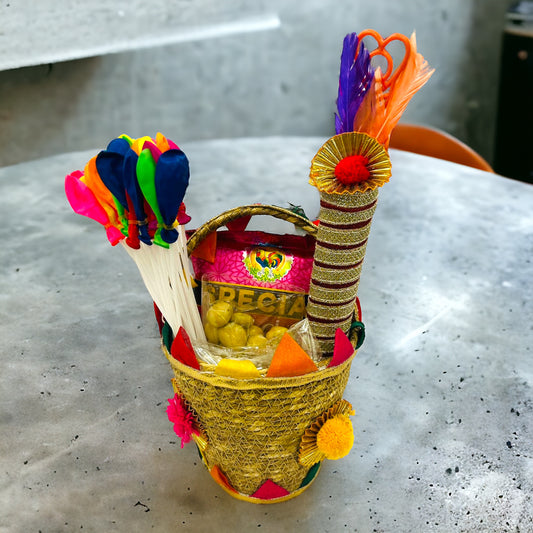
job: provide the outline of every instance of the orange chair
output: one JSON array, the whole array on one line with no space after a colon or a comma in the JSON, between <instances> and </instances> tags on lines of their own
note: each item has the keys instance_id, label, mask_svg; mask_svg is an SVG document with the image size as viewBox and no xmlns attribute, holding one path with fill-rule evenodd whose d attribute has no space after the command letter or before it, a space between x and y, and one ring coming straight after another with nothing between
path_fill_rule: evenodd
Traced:
<instances>
[{"instance_id":1,"label":"orange chair","mask_svg":"<svg viewBox=\"0 0 533 533\"><path fill-rule=\"evenodd\" d=\"M391 135L389 147L433 157L457 163L489 172L494 172L490 165L476 152L464 143L446 132L430 127L411 124L405 124L399 123L394 129Z\"/></svg>"}]
</instances>

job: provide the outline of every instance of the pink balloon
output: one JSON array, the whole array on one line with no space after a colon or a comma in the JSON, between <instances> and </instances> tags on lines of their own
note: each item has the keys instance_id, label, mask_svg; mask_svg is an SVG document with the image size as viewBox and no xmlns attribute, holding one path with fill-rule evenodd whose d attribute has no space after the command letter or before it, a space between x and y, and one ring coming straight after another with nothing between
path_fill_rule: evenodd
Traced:
<instances>
[{"instance_id":1,"label":"pink balloon","mask_svg":"<svg viewBox=\"0 0 533 533\"><path fill-rule=\"evenodd\" d=\"M143 145L143 150L147 148L150 150L153 159L156 164L157 164L159 158L162 152L161 151L154 142L146 141Z\"/></svg>"},{"instance_id":2,"label":"pink balloon","mask_svg":"<svg viewBox=\"0 0 533 533\"><path fill-rule=\"evenodd\" d=\"M74 212L92 219L103 225L106 229L106 234L109 241L114 247L124 236L119 230L110 224L109 218L106 212L98 202L94 194L88 186L79 179L84 175L82 171L76 171L66 176L65 181L65 190L67 198Z\"/></svg>"},{"instance_id":3,"label":"pink balloon","mask_svg":"<svg viewBox=\"0 0 533 533\"><path fill-rule=\"evenodd\" d=\"M126 237L114 226L111 225L106 228L106 234L108 239L112 246L114 246L123 239Z\"/></svg>"},{"instance_id":4,"label":"pink balloon","mask_svg":"<svg viewBox=\"0 0 533 533\"><path fill-rule=\"evenodd\" d=\"M168 146L169 144L169 149L174 149L179 150L179 149L178 145L171 140L167 138Z\"/></svg>"}]
</instances>

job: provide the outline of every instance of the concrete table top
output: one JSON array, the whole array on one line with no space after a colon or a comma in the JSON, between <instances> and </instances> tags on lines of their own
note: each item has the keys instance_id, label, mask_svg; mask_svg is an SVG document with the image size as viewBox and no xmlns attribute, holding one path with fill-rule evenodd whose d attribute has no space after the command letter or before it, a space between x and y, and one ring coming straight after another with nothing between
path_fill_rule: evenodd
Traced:
<instances>
[{"instance_id":1,"label":"concrete table top","mask_svg":"<svg viewBox=\"0 0 533 533\"><path fill-rule=\"evenodd\" d=\"M2 232L0 291L1 372L0 389L0 532L11 532L263 531L274 532L533 532L533 416L532 315L533 190L532 186L443 161L392 150L393 178L380 191L359 290L368 337L354 360L345 398L355 406L355 445L347 458L326 462L313 485L296 499L272 506L254 505L232 499L211 480L192 444L181 448L165 413L166 399L172 395L170 366L161 352L151 301L136 268L123 249L110 247L99 224L71 212L63 192L64 175L83 166L98 150L57 156L0 169L0 225ZM318 194L307 182L309 163L325 138L267 138L199 142L182 145L191 162L191 183L185 199L194 227L228 208L253 202L301 205L311 218L318 214Z\"/></svg>"}]
</instances>

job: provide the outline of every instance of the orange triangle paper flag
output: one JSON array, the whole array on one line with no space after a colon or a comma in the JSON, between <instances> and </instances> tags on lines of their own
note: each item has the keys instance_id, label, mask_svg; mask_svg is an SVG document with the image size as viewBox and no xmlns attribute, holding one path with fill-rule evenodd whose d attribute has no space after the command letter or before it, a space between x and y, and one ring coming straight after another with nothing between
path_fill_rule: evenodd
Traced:
<instances>
[{"instance_id":1,"label":"orange triangle paper flag","mask_svg":"<svg viewBox=\"0 0 533 533\"><path fill-rule=\"evenodd\" d=\"M219 465L214 465L210 472L210 473L213 478L218 484L232 492L238 492L230 484L226 476L218 466Z\"/></svg>"},{"instance_id":2,"label":"orange triangle paper flag","mask_svg":"<svg viewBox=\"0 0 533 533\"><path fill-rule=\"evenodd\" d=\"M267 377L291 377L306 374L318 370L317 366L307 354L289 334L285 332L275 352L271 363L267 372Z\"/></svg>"},{"instance_id":3,"label":"orange triangle paper flag","mask_svg":"<svg viewBox=\"0 0 533 533\"><path fill-rule=\"evenodd\" d=\"M210 234L202 241L198 245L191 255L209 262L210 263L214 263L215 259L217 244L217 235L216 230Z\"/></svg>"}]
</instances>

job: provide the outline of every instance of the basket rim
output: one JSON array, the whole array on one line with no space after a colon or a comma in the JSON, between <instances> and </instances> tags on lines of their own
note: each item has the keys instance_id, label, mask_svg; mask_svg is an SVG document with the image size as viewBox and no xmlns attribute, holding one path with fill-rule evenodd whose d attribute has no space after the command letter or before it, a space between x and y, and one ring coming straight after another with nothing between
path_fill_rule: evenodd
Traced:
<instances>
[{"instance_id":1,"label":"basket rim","mask_svg":"<svg viewBox=\"0 0 533 533\"><path fill-rule=\"evenodd\" d=\"M214 386L222 387L237 390L272 389L297 387L340 374L350 365L357 353L357 349L346 361L338 365L299 376L287 377L261 377L249 379L243 379L235 378L202 372L182 363L174 358L169 352L162 342L161 348L173 369L189 376L197 380L202 381Z\"/></svg>"}]
</instances>

